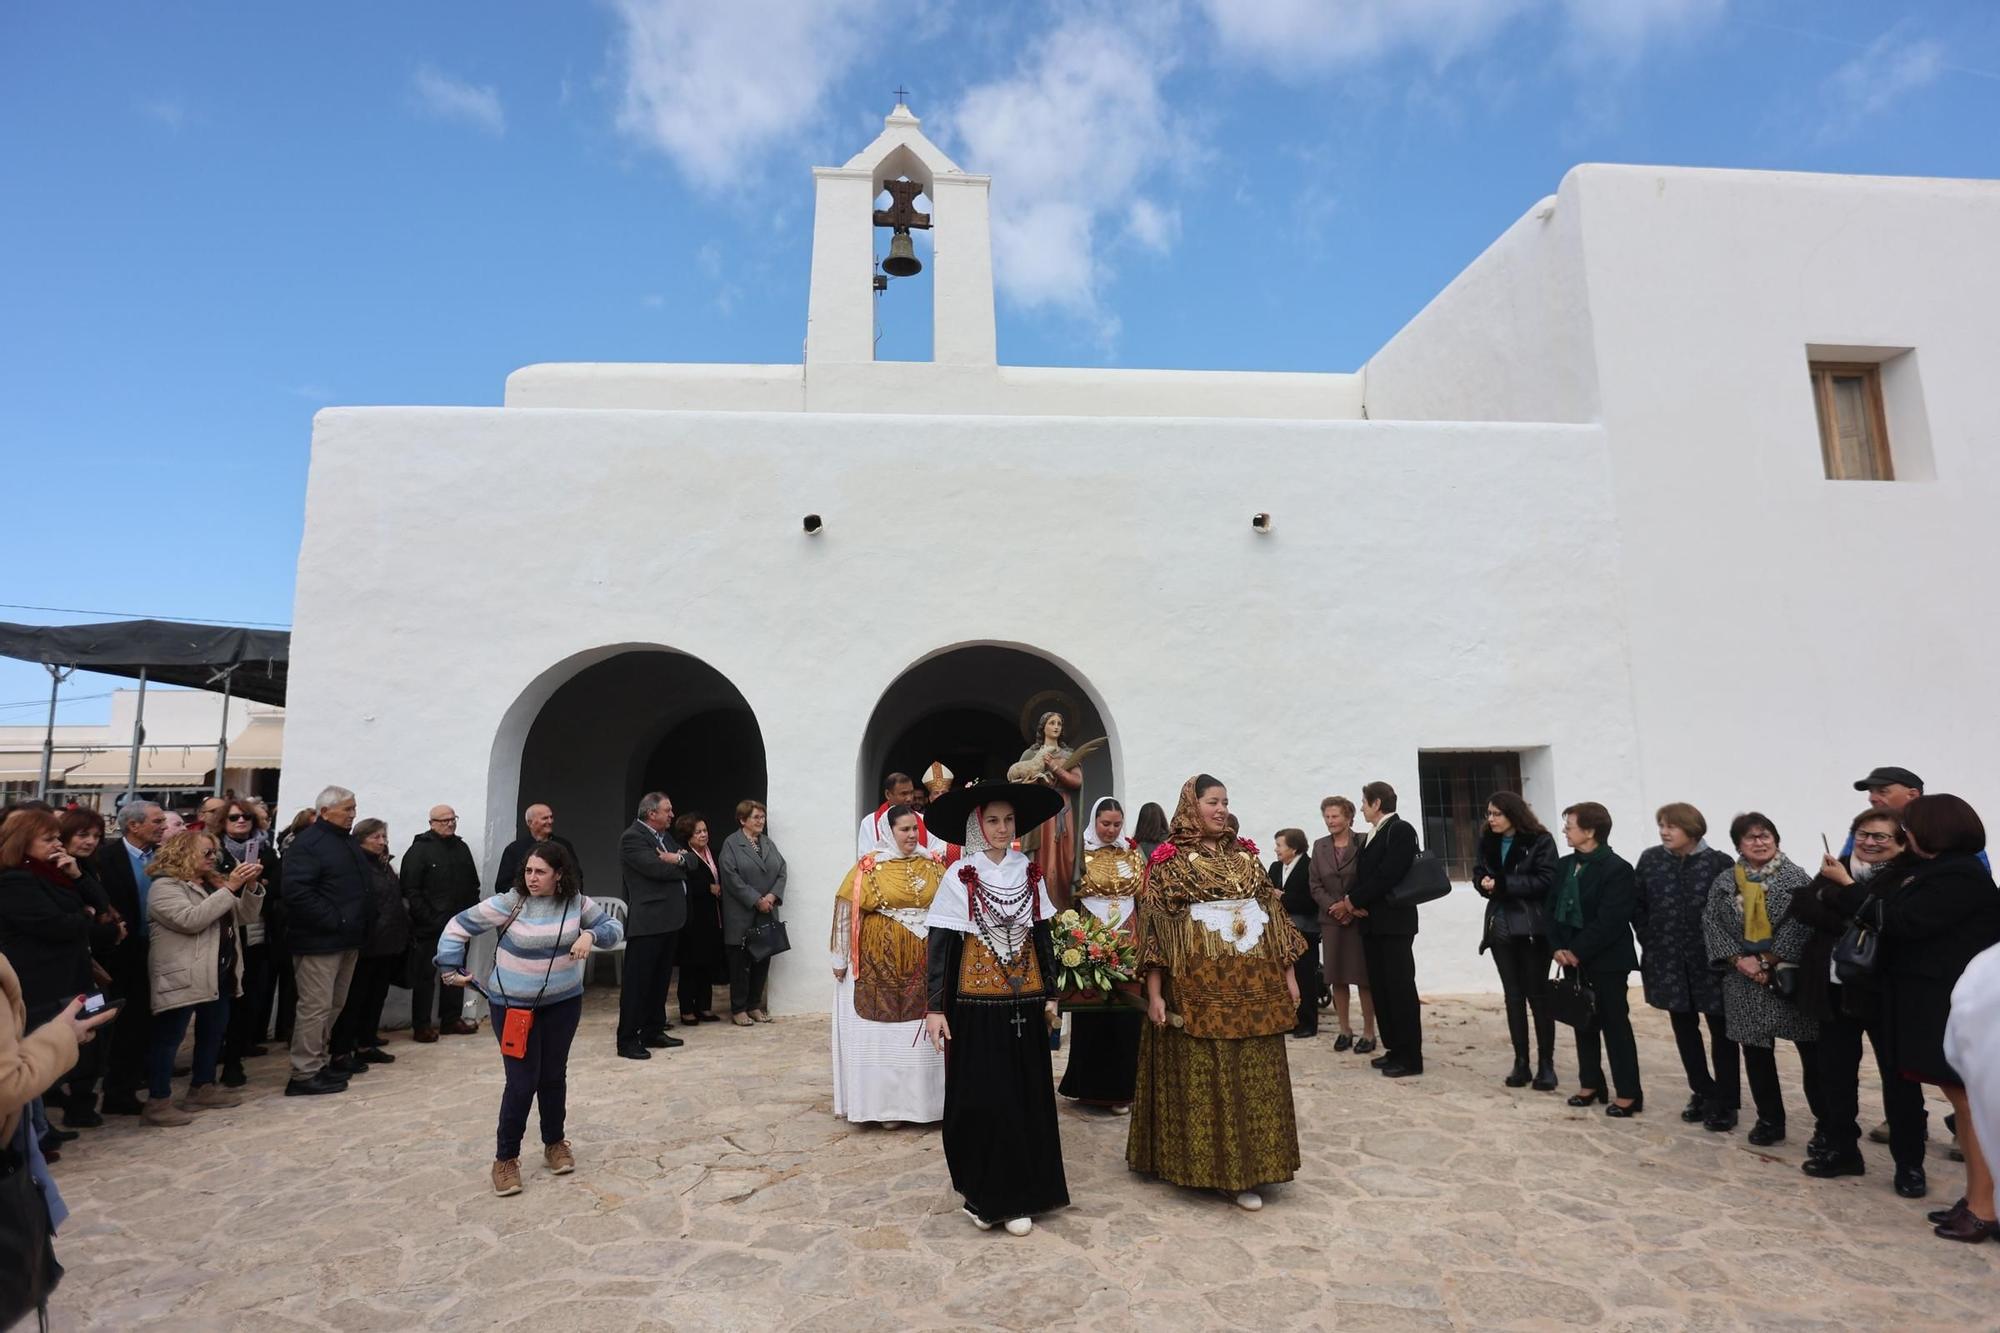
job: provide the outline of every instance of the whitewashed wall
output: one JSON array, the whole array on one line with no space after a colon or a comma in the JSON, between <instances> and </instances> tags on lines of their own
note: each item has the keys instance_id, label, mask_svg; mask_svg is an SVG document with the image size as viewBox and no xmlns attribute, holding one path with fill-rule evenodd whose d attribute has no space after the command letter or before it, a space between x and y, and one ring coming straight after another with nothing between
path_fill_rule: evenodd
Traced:
<instances>
[{"instance_id":1,"label":"whitewashed wall","mask_svg":"<svg viewBox=\"0 0 2000 1333\"><path fill-rule=\"evenodd\" d=\"M759 716L795 879L790 916L815 937L851 855L857 753L877 697L908 664L950 643L992 640L1035 647L1070 664L1109 714L1129 791L1164 800L1200 768L1224 777L1249 831L1315 823L1318 798L1382 776L1414 797L1419 747L1549 745L1558 771L1615 805L1636 798L1636 763L1617 617L1578 607L1616 605L1613 525L1494 524L1495 510L1533 512L1557 492L1600 514L1609 506L1602 436L1591 426L889 418L503 409L333 409L318 415L297 604L285 801L335 780L360 792L364 809L413 830L431 802L453 801L489 872L512 825L513 762L555 664L621 644L660 644L696 655L731 679ZM1426 986L1439 991L1490 987L1491 969L1473 956L1470 902L1443 906L1421 948ZM828 997L815 950L799 948L774 971L774 1003L782 1010L817 1009ZM1080 568L1115 590L1123 614L1051 601L1049 587ZM910 568L905 614L869 615L882 569ZM809 540L798 527L807 510L826 516L826 533ZM1259 538L1247 521L1259 509L1276 515L1276 531Z\"/></svg>"}]
</instances>

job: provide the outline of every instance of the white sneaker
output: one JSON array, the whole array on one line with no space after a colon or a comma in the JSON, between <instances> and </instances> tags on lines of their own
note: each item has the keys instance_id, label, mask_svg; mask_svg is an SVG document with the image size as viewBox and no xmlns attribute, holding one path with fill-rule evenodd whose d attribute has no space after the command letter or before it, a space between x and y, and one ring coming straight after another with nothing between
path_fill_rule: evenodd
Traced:
<instances>
[{"instance_id":1,"label":"white sneaker","mask_svg":"<svg viewBox=\"0 0 2000 1333\"><path fill-rule=\"evenodd\" d=\"M1117 1116L1127 1116L1132 1112L1129 1104L1122 1105L1116 1105L1109 1108L1112 1115Z\"/></svg>"},{"instance_id":2,"label":"white sneaker","mask_svg":"<svg viewBox=\"0 0 2000 1333\"><path fill-rule=\"evenodd\" d=\"M1236 1205L1247 1211L1258 1211L1264 1206L1264 1201L1260 1195L1253 1191L1245 1191L1234 1194L1233 1198Z\"/></svg>"},{"instance_id":3,"label":"white sneaker","mask_svg":"<svg viewBox=\"0 0 2000 1333\"><path fill-rule=\"evenodd\" d=\"M885 1120L878 1123L881 1129L888 1130L894 1130L903 1127L904 1122L897 1120Z\"/></svg>"},{"instance_id":4,"label":"white sneaker","mask_svg":"<svg viewBox=\"0 0 2000 1333\"><path fill-rule=\"evenodd\" d=\"M962 1210L979 1231L987 1231L993 1228L993 1223L981 1219L968 1207Z\"/></svg>"},{"instance_id":5,"label":"white sneaker","mask_svg":"<svg viewBox=\"0 0 2000 1333\"><path fill-rule=\"evenodd\" d=\"M1006 1222L1005 1229L1009 1234L1017 1237L1029 1234L1033 1227L1033 1220L1029 1217L1017 1217Z\"/></svg>"}]
</instances>

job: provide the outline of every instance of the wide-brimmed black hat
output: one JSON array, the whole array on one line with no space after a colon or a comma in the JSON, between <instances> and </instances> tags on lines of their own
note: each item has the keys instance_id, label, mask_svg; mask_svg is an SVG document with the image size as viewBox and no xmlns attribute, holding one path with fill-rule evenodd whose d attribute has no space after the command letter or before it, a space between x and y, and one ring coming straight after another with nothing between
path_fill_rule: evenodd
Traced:
<instances>
[{"instance_id":1,"label":"wide-brimmed black hat","mask_svg":"<svg viewBox=\"0 0 2000 1333\"><path fill-rule=\"evenodd\" d=\"M954 845L964 845L968 820L981 805L1002 801L1009 803L1016 810L1017 838L1057 815L1063 807L1063 798L1052 787L1036 783L977 782L948 792L931 801L924 813L925 825L931 836Z\"/></svg>"}]
</instances>

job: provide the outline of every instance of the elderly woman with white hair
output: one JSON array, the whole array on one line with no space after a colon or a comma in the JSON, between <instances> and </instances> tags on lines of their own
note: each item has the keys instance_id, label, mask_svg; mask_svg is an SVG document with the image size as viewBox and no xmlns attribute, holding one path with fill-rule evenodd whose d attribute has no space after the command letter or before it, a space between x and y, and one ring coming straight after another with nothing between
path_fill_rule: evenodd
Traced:
<instances>
[{"instance_id":1,"label":"elderly woman with white hair","mask_svg":"<svg viewBox=\"0 0 2000 1333\"><path fill-rule=\"evenodd\" d=\"M319 1095L344 1091L349 1077L368 1068L365 1063L344 1061L336 1068L330 1058L330 1034L347 996L372 917L371 874L362 851L351 835L356 813L355 794L331 785L316 798L314 821L297 836L282 861L282 898L286 907L287 935L298 992L291 1049L291 1076L285 1090L286 1096Z\"/></svg>"}]
</instances>

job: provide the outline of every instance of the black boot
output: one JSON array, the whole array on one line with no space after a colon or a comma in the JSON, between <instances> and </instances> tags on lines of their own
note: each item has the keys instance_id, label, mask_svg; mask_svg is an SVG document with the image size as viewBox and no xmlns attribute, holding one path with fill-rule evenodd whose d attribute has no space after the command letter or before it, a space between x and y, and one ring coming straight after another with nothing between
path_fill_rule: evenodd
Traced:
<instances>
[{"instance_id":1,"label":"black boot","mask_svg":"<svg viewBox=\"0 0 2000 1333\"><path fill-rule=\"evenodd\" d=\"M1519 1088L1528 1084L1531 1077L1527 1060L1524 1056L1517 1054L1512 1069L1504 1078L1503 1083L1510 1088Z\"/></svg>"},{"instance_id":2,"label":"black boot","mask_svg":"<svg viewBox=\"0 0 2000 1333\"><path fill-rule=\"evenodd\" d=\"M1554 1068L1552 1056L1545 1053L1540 1056L1535 1075L1532 1081L1532 1086L1536 1091L1549 1092L1556 1090L1558 1086L1558 1079Z\"/></svg>"}]
</instances>

